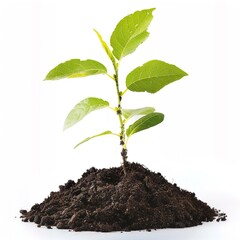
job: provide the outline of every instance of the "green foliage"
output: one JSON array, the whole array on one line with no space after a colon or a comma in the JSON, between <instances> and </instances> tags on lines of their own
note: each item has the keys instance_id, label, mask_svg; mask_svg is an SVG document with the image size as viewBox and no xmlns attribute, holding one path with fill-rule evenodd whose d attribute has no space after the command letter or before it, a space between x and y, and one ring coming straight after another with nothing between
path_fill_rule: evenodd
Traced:
<instances>
[{"instance_id":1,"label":"green foliage","mask_svg":"<svg viewBox=\"0 0 240 240\"><path fill-rule=\"evenodd\" d=\"M82 144L94 138L105 135L114 134L110 131L106 131L104 132L103 132L99 134L97 134L93 136L87 138L82 141L75 146L74 149L76 148Z\"/></svg>"},{"instance_id":2,"label":"green foliage","mask_svg":"<svg viewBox=\"0 0 240 240\"><path fill-rule=\"evenodd\" d=\"M101 42L103 48L107 54L109 58L110 58L113 63L115 63L115 57L114 57L112 52L107 44L103 39L101 35L98 31L94 29L94 30L98 37L100 42Z\"/></svg>"},{"instance_id":3,"label":"green foliage","mask_svg":"<svg viewBox=\"0 0 240 240\"><path fill-rule=\"evenodd\" d=\"M147 114L147 115L139 119L131 125L130 125L126 131L127 136L129 137L134 134L136 133L152 127L157 125L163 121L164 119L164 115L161 113L155 112L153 113Z\"/></svg>"},{"instance_id":4,"label":"green foliage","mask_svg":"<svg viewBox=\"0 0 240 240\"><path fill-rule=\"evenodd\" d=\"M49 72L45 78L45 80L56 80L64 78L72 78L83 77L91 75L101 74L105 74L107 71L106 67L102 64L94 60L88 60L82 61L79 59L73 59L71 60L70 60L60 64L54 68Z\"/></svg>"},{"instance_id":5,"label":"green foliage","mask_svg":"<svg viewBox=\"0 0 240 240\"><path fill-rule=\"evenodd\" d=\"M153 60L146 63L142 66L135 69L131 72L128 75L126 79L126 85L129 90L139 92L144 92L155 93L161 89L165 86L177 80L178 80L187 75L184 71L174 65L166 63L162 61L158 60Z\"/></svg>"},{"instance_id":6,"label":"green foliage","mask_svg":"<svg viewBox=\"0 0 240 240\"><path fill-rule=\"evenodd\" d=\"M150 9L139 11L127 16L120 21L113 32L110 41L113 48L113 53L115 57L119 60L125 56L131 53L136 50L137 47L146 40L149 35L150 34L146 31L153 18L152 13L155 9L153 8L154 9Z\"/></svg>"},{"instance_id":7,"label":"green foliage","mask_svg":"<svg viewBox=\"0 0 240 240\"><path fill-rule=\"evenodd\" d=\"M135 51L139 45L145 41L149 35L147 29L153 18L152 12L156 9L152 8L136 12L125 17L117 24L110 38L111 49L103 39L101 35L98 31L94 30L97 35L102 46L113 65L114 69L114 74L110 74L102 63L94 60L85 60L73 59L60 64L51 70L47 75L45 80L55 80L65 78L76 78L99 74L105 74L115 81L118 104L114 107L109 107L109 102L102 99L93 97L87 98L81 101L71 110L66 119L64 125L64 129L71 127L83 119L89 113L96 110L108 107L118 115L120 127L120 133L114 133L109 130L85 139L76 145L75 148L84 143L96 137L107 135L114 135L120 137L120 143L122 146L123 170L126 175L125 163L127 158L127 143L129 138L134 134L157 125L164 120L164 115L158 112L152 107L146 107L134 109L122 109L122 101L125 93L129 90L135 92L144 92L155 93L167 85L188 75L187 73L174 65L158 60L152 60L133 70L127 75L126 82L127 89L124 92L119 89L119 75L118 73L120 60L124 57ZM128 127L127 121L133 117L138 117L144 115Z\"/></svg>"},{"instance_id":8,"label":"green foliage","mask_svg":"<svg viewBox=\"0 0 240 240\"><path fill-rule=\"evenodd\" d=\"M77 123L81 120L88 114L93 111L104 108L109 106L109 103L106 101L98 98L90 97L92 98L87 98L81 101L71 110L66 119L64 123L64 129L71 127Z\"/></svg>"},{"instance_id":9,"label":"green foliage","mask_svg":"<svg viewBox=\"0 0 240 240\"><path fill-rule=\"evenodd\" d=\"M143 107L145 108L131 109L122 109L122 113L124 117L126 120L126 121L135 116L140 115L145 115L153 112L156 110L152 107Z\"/></svg>"}]
</instances>

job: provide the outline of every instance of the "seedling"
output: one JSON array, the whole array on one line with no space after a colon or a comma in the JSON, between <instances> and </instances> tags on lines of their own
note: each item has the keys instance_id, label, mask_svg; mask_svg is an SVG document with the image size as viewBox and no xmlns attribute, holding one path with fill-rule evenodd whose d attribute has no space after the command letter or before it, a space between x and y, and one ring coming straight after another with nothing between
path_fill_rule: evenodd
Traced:
<instances>
[{"instance_id":1,"label":"seedling","mask_svg":"<svg viewBox=\"0 0 240 240\"><path fill-rule=\"evenodd\" d=\"M136 50L138 46L144 42L148 38L149 34L147 30L153 18L152 12L156 9L152 8L136 12L123 18L117 25L111 36L110 41L111 47L105 42L99 32L95 30L101 44L112 63L114 71L114 74L109 73L103 64L95 60L89 60L72 59L60 64L51 70L47 75L45 80L56 80L66 78L77 78L100 74L104 74L115 82L116 90L116 95L118 102L117 106L111 107L108 101L95 97L90 97L80 101L69 113L64 123L64 129L68 129L87 116L90 112L108 107L118 116L120 129L118 134L108 130L87 138L76 145L75 148L84 143L94 138L109 134L116 136L120 139L120 144L122 148L121 152L124 174L126 174L127 152L127 148L128 142L132 135L139 132L157 125L164 120L164 114L155 111L154 107L146 107L135 109L122 109L122 103L126 91L156 93L167 85L188 75L188 74L176 66L159 60L152 60L145 63L141 66L134 69L126 76L126 90L121 90L119 86L119 70L122 59ZM133 116L142 116L131 125L127 123Z\"/></svg>"}]
</instances>

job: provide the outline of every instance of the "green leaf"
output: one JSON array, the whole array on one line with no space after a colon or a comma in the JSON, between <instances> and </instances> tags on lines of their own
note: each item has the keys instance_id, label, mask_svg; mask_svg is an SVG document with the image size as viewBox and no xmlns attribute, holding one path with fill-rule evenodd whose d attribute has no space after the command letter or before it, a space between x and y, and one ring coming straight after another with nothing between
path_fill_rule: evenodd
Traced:
<instances>
[{"instance_id":1,"label":"green leaf","mask_svg":"<svg viewBox=\"0 0 240 240\"><path fill-rule=\"evenodd\" d=\"M112 53L112 52L105 41L104 41L102 37L98 31L94 29L94 30L98 37L102 45L102 46L110 59L111 59L112 62L115 63L115 58Z\"/></svg>"},{"instance_id":2,"label":"green leaf","mask_svg":"<svg viewBox=\"0 0 240 240\"><path fill-rule=\"evenodd\" d=\"M106 131L101 133L87 138L82 141L75 146L74 149L78 147L80 145L94 138L105 135L110 134L114 134L110 131Z\"/></svg>"},{"instance_id":3,"label":"green leaf","mask_svg":"<svg viewBox=\"0 0 240 240\"><path fill-rule=\"evenodd\" d=\"M188 74L179 68L174 65L158 60L152 60L139 67L135 69L131 72L128 75L126 79L126 85L129 90L139 92L145 92L154 93L158 91L164 87L165 86L188 75Z\"/></svg>"},{"instance_id":4,"label":"green leaf","mask_svg":"<svg viewBox=\"0 0 240 240\"><path fill-rule=\"evenodd\" d=\"M104 108L109 106L109 103L106 101L98 98L90 97L91 98L87 98L81 101L71 110L66 119L64 123L64 130L70 127L71 127L77 123L81 120L88 114L93 111Z\"/></svg>"},{"instance_id":5,"label":"green leaf","mask_svg":"<svg viewBox=\"0 0 240 240\"><path fill-rule=\"evenodd\" d=\"M115 57L119 60L125 56L135 51L138 46L146 40L149 35L150 34L146 31L153 18L152 13L155 9L153 7L152 9L148 9L136 12L123 18L117 25L111 36L110 42L113 49L113 53Z\"/></svg>"},{"instance_id":6,"label":"green leaf","mask_svg":"<svg viewBox=\"0 0 240 240\"><path fill-rule=\"evenodd\" d=\"M127 120L133 117L133 116L140 115L145 115L153 112L156 110L152 107L143 107L145 108L131 109L122 109L122 113L126 120Z\"/></svg>"},{"instance_id":7,"label":"green leaf","mask_svg":"<svg viewBox=\"0 0 240 240\"><path fill-rule=\"evenodd\" d=\"M152 127L160 123L164 120L164 116L162 113L154 112L155 113L151 113L139 119L131 125L130 125L126 131L127 136L129 137L134 134L141 131Z\"/></svg>"},{"instance_id":8,"label":"green leaf","mask_svg":"<svg viewBox=\"0 0 240 240\"><path fill-rule=\"evenodd\" d=\"M64 78L73 78L89 76L90 75L103 74L107 73L107 70L105 66L99 62L98 62L94 60L86 60L82 61L79 59L74 59L70 60L60 64L51 70L47 75L45 79L46 80L56 80Z\"/></svg>"}]
</instances>

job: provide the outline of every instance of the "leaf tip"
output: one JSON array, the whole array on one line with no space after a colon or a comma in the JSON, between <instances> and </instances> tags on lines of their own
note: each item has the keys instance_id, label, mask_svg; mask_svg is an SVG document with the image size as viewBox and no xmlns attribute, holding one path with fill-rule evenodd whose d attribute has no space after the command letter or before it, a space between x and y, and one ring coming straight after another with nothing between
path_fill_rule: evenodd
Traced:
<instances>
[{"instance_id":1,"label":"leaf tip","mask_svg":"<svg viewBox=\"0 0 240 240\"><path fill-rule=\"evenodd\" d=\"M48 75L50 74L47 74L45 78L44 77L43 81L51 80L50 79Z\"/></svg>"},{"instance_id":2,"label":"leaf tip","mask_svg":"<svg viewBox=\"0 0 240 240\"><path fill-rule=\"evenodd\" d=\"M78 143L76 146L75 145L73 149L75 150L79 145Z\"/></svg>"},{"instance_id":3,"label":"leaf tip","mask_svg":"<svg viewBox=\"0 0 240 240\"><path fill-rule=\"evenodd\" d=\"M70 127L68 126L65 124L64 123L63 130L64 131Z\"/></svg>"},{"instance_id":4,"label":"leaf tip","mask_svg":"<svg viewBox=\"0 0 240 240\"><path fill-rule=\"evenodd\" d=\"M153 13L153 11L157 10L156 9L155 6L154 8L146 9L145 12L146 10L148 15L149 15Z\"/></svg>"}]
</instances>

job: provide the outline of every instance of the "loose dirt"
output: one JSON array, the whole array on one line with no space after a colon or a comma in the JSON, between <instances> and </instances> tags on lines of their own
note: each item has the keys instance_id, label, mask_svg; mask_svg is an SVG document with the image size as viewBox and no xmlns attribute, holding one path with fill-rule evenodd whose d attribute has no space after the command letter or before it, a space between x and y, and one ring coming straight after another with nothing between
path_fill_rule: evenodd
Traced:
<instances>
[{"instance_id":1,"label":"loose dirt","mask_svg":"<svg viewBox=\"0 0 240 240\"><path fill-rule=\"evenodd\" d=\"M70 180L64 185L59 186L59 191L51 193L42 203L33 205L30 211L24 210L20 211L23 222L35 222L39 227L44 226L51 228L54 226L60 229L70 229L76 231L100 231L104 232L117 231L146 230L165 228L181 228L195 226L215 219L218 221L225 221L227 216L219 211L210 207L205 203L197 199L195 194L182 189L175 184L170 183L159 173L155 173L136 163L128 163L126 169L128 175L124 175L122 167L106 169L99 169L91 168L85 172L77 182Z\"/></svg>"}]
</instances>

